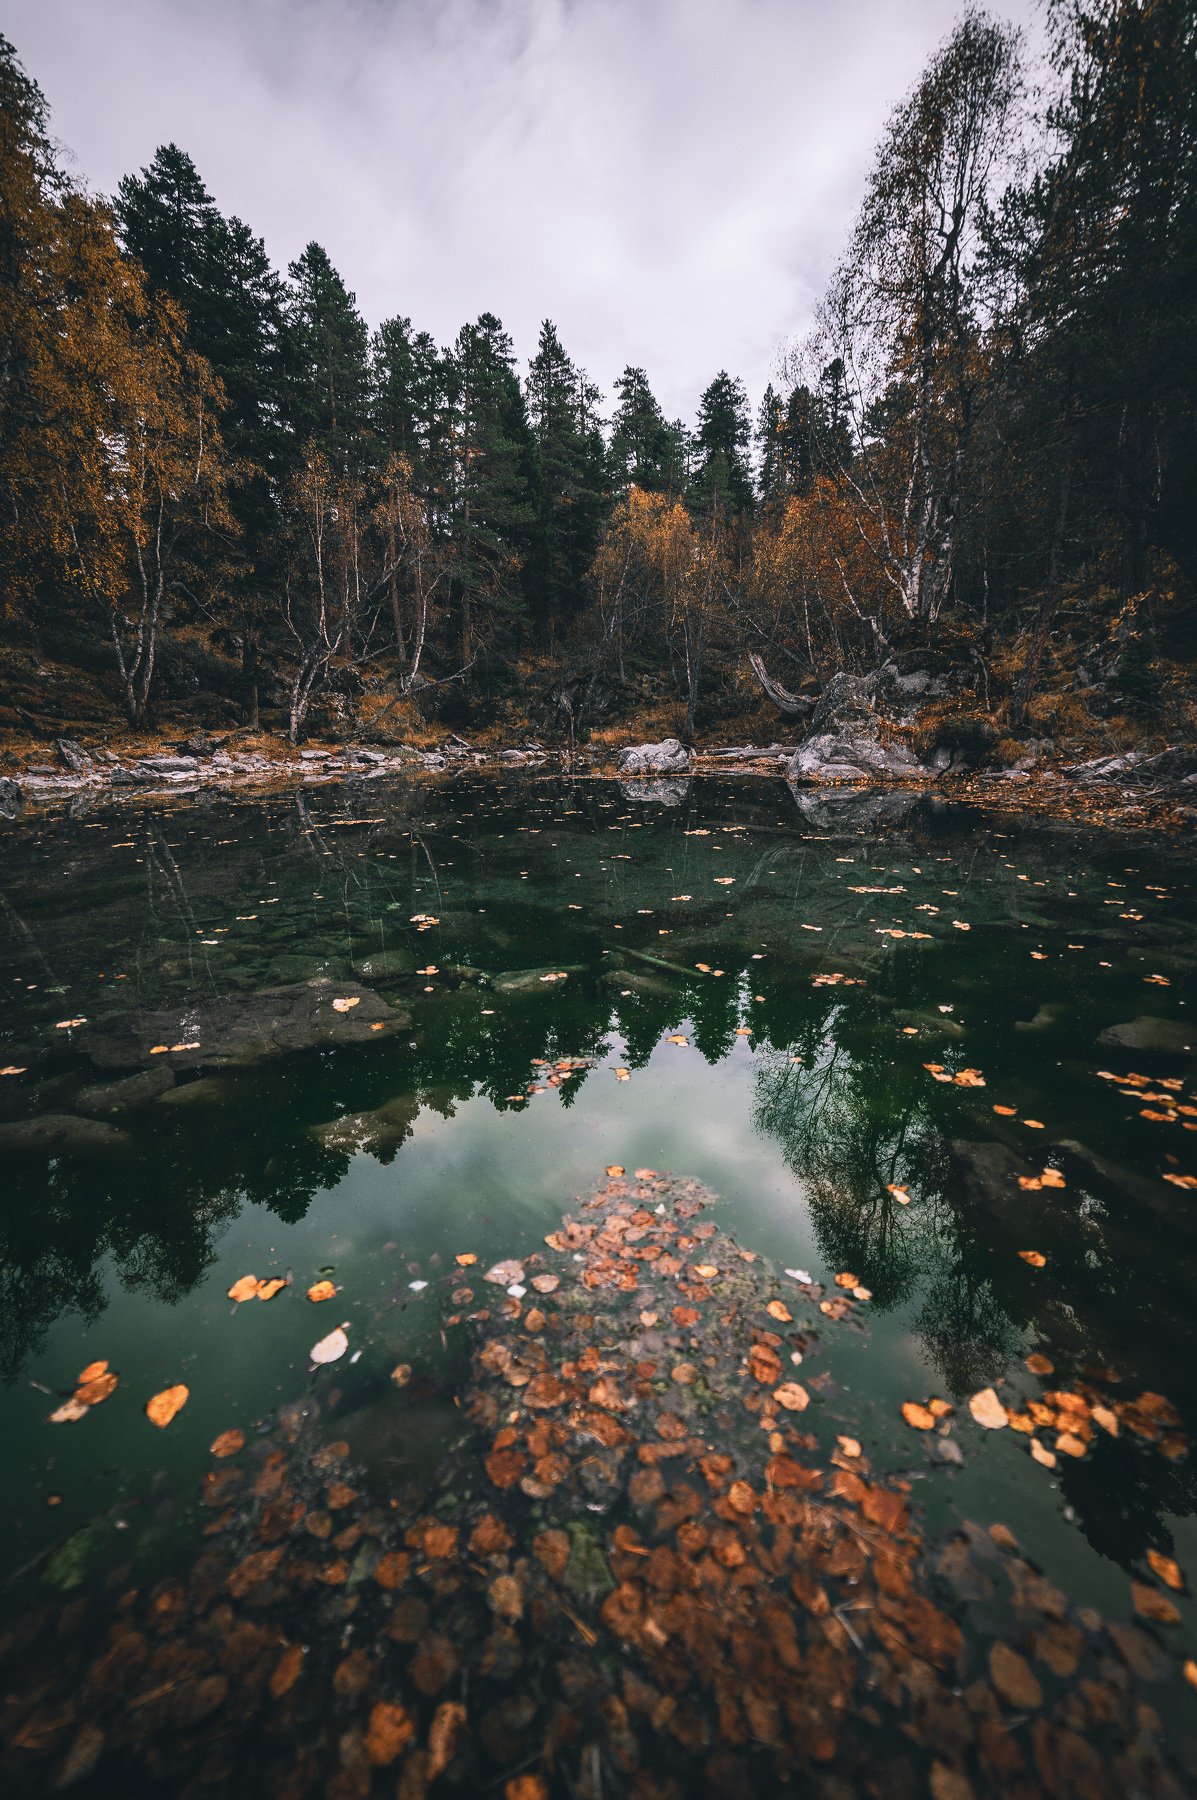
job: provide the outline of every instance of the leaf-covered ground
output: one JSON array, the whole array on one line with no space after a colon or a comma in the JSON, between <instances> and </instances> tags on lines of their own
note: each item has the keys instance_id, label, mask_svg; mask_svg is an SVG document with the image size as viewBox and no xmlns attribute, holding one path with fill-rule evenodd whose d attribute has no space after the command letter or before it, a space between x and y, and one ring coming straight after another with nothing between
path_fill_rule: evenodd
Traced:
<instances>
[{"instance_id":1,"label":"leaf-covered ground","mask_svg":"<svg viewBox=\"0 0 1197 1800\"><path fill-rule=\"evenodd\" d=\"M467 1252L444 1282L445 1333L463 1338L462 1441L420 1500L368 1491L343 1442L322 1442L314 1425L323 1367L308 1400L283 1408L272 1431L250 1437L233 1425L214 1442L201 1542L189 1565L143 1591L115 1568L104 1591L28 1612L1 1635L5 1791L358 1796L497 1793L507 1800L660 1800L789 1792L827 1796L1183 1796L1197 1769L1183 1726L1194 1671L1166 1643L1180 1571L1165 1560L1133 1591L1138 1620L1106 1622L1045 1579L1001 1525L926 1542L911 1484L850 1420L834 1371L842 1334L864 1330L869 1295L849 1270L827 1291L801 1270L781 1271L721 1233L698 1183L612 1167L607 1184L531 1256L483 1271ZM1044 1443L1091 1432L1101 1410L1169 1449L1169 1410L1157 1395L1126 1401L1051 1390L1026 1404ZM1021 1411L982 1393L959 1423L946 1401L911 1401L905 1421L951 1463L974 1431L1012 1424Z\"/></svg>"}]
</instances>

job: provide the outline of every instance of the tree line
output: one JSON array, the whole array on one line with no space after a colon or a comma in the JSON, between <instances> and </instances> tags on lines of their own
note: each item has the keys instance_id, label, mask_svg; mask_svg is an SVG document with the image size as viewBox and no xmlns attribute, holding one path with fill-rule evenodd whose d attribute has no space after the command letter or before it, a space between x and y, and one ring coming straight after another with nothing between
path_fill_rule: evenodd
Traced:
<instances>
[{"instance_id":1,"label":"tree line","mask_svg":"<svg viewBox=\"0 0 1197 1800\"><path fill-rule=\"evenodd\" d=\"M783 696L913 645L975 667L1011 730L1060 713L1062 692L1149 715L1197 651L1197 434L1193 379L1197 347L1197 21L1185 0L1050 0L1048 65L1028 72L1018 32L970 9L884 127L859 213L808 337L784 356L754 420L742 382L721 370L701 395L693 428L665 417L643 368L625 367L609 408L547 319L523 376L500 320L485 312L445 346L398 314L371 332L325 250L313 241L282 276L249 225L221 213L190 156L172 143L103 201L68 176L53 148L44 96L0 38L0 572L9 636L100 645L130 724L145 727L169 704L162 672L186 660L193 682L246 724L278 723L295 742L317 722L380 732L420 718L528 717L570 731L659 697L685 729L745 706L747 651L768 662Z\"/></svg>"}]
</instances>

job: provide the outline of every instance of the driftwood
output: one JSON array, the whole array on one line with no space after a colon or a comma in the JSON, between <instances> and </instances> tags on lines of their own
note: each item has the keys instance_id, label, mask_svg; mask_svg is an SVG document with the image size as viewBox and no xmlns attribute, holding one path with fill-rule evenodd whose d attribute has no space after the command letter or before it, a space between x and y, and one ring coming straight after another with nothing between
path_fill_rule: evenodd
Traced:
<instances>
[{"instance_id":1,"label":"driftwood","mask_svg":"<svg viewBox=\"0 0 1197 1800\"><path fill-rule=\"evenodd\" d=\"M794 694L769 676L762 659L757 653L749 653L748 660L753 672L766 695L783 714L790 717L804 717L813 710L814 702L811 698Z\"/></svg>"}]
</instances>

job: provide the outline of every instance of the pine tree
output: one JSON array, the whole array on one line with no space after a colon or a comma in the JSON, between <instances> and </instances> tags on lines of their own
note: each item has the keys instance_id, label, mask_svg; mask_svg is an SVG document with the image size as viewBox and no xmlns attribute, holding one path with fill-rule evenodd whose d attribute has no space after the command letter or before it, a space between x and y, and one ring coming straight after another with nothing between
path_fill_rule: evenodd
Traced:
<instances>
[{"instance_id":1,"label":"pine tree","mask_svg":"<svg viewBox=\"0 0 1197 1800\"><path fill-rule=\"evenodd\" d=\"M757 494L762 508L773 509L783 503L788 491L785 445L785 413L780 396L770 383L766 388L759 411L755 436L757 459Z\"/></svg>"},{"instance_id":2,"label":"pine tree","mask_svg":"<svg viewBox=\"0 0 1197 1800\"><path fill-rule=\"evenodd\" d=\"M612 483L618 493L625 493L632 484L649 493L678 491L682 480L675 428L670 426L653 394L645 370L628 365L614 385L618 400L613 420L608 455Z\"/></svg>"},{"instance_id":3,"label":"pine tree","mask_svg":"<svg viewBox=\"0 0 1197 1800\"><path fill-rule=\"evenodd\" d=\"M701 395L695 445L695 463L690 482L690 506L699 515L744 516L751 511L753 500L752 483L747 454L750 432L747 395L742 382L721 371Z\"/></svg>"},{"instance_id":4,"label":"pine tree","mask_svg":"<svg viewBox=\"0 0 1197 1800\"><path fill-rule=\"evenodd\" d=\"M459 333L446 367L451 439L451 474L445 530L452 549L452 584L458 619L461 662L468 669L479 654L510 646L524 610L520 573L526 561L534 513L535 449L508 335L495 315L485 313Z\"/></svg>"},{"instance_id":5,"label":"pine tree","mask_svg":"<svg viewBox=\"0 0 1197 1800\"><path fill-rule=\"evenodd\" d=\"M354 300L323 248L313 240L288 270L291 286L287 301L288 405L292 425L299 442L313 441L337 468L355 468L366 458L368 447L363 439L368 425L368 331Z\"/></svg>"},{"instance_id":6,"label":"pine tree","mask_svg":"<svg viewBox=\"0 0 1197 1800\"><path fill-rule=\"evenodd\" d=\"M537 353L530 363L525 389L529 423L536 446L536 510L524 587L531 606L548 619L551 627L578 610L584 598L584 578L594 554L605 497L605 452L595 413L597 390L568 358L551 320L542 324Z\"/></svg>"}]
</instances>

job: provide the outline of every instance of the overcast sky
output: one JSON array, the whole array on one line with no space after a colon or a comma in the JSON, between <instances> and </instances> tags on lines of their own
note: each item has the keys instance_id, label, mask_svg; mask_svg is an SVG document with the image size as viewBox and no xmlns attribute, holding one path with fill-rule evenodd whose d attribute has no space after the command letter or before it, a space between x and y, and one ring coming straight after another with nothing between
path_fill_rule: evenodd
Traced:
<instances>
[{"instance_id":1,"label":"overcast sky","mask_svg":"<svg viewBox=\"0 0 1197 1800\"><path fill-rule=\"evenodd\" d=\"M244 217L282 268L314 237L326 247L370 324L400 312L447 343L462 323L489 309L505 320L523 365L544 316L553 318L568 351L607 392L625 363L642 364L668 414L691 418L699 391L721 366L744 377L755 407L785 339L803 330L852 220L882 123L961 11L958 0L3 0L0 25L49 99L54 131L94 190L105 193L171 139L190 152L221 209ZM993 0L1001 16L1025 21L1035 0Z\"/></svg>"}]
</instances>

